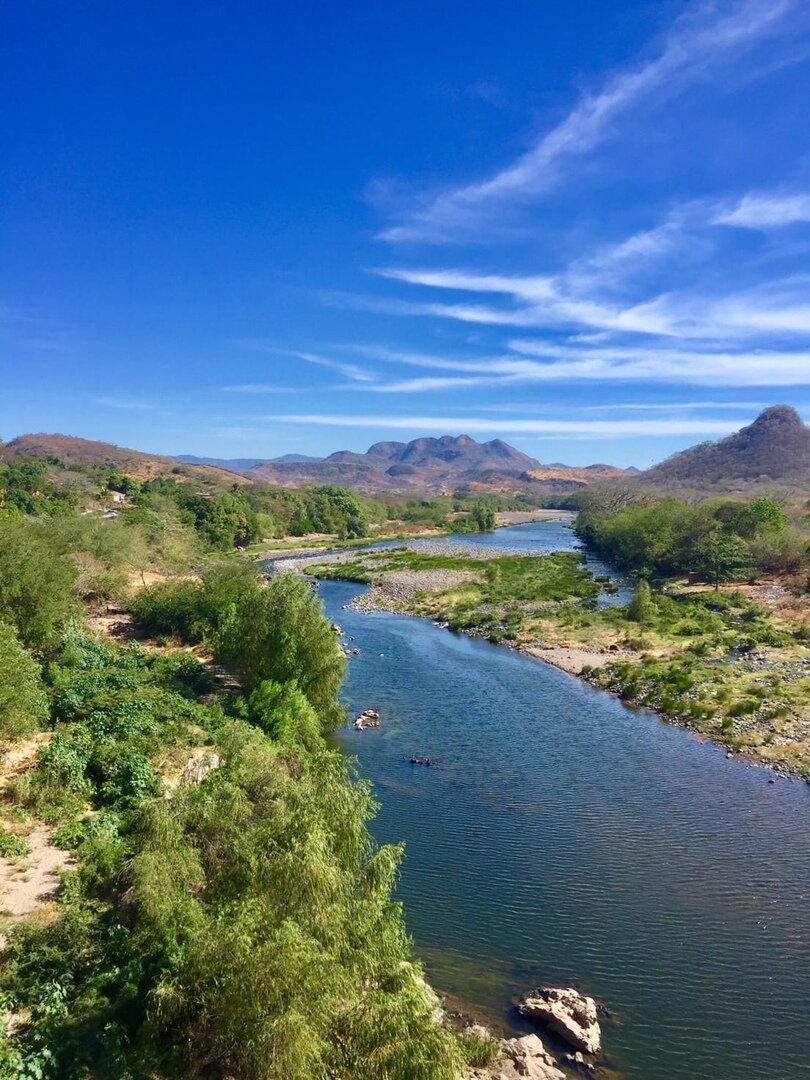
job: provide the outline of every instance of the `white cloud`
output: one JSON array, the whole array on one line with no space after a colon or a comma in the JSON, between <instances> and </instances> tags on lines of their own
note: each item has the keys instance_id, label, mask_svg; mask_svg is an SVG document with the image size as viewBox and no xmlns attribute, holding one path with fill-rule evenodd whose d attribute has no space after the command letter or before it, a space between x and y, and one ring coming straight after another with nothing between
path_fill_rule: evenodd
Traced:
<instances>
[{"instance_id":1,"label":"white cloud","mask_svg":"<svg viewBox=\"0 0 810 1080\"><path fill-rule=\"evenodd\" d=\"M679 418L655 420L555 420L523 419L503 420L486 417L404 416L313 414L294 414L265 417L269 421L308 425L360 428L380 428L389 430L422 431L445 433L449 431L490 434L524 434L561 437L620 438L635 436L720 436L728 434L738 426L735 422L714 419L694 420Z\"/></svg>"},{"instance_id":2,"label":"white cloud","mask_svg":"<svg viewBox=\"0 0 810 1080\"><path fill-rule=\"evenodd\" d=\"M345 377L358 382L373 381L376 376L372 373L356 365L343 363L316 353L281 348L272 343L260 340L250 339L236 342L240 347L263 353L297 359L307 363L338 371ZM260 387L267 384L245 384L243 385ZM244 392L264 392L258 390ZM222 389L228 390L232 388L226 387Z\"/></svg>"},{"instance_id":3,"label":"white cloud","mask_svg":"<svg viewBox=\"0 0 810 1080\"><path fill-rule=\"evenodd\" d=\"M409 241L446 242L471 234L479 226L489 206L535 198L557 185L565 175L566 165L597 148L615 134L618 120L638 105L648 104L653 96L673 95L706 73L712 66L778 30L787 14L796 8L795 0L748 0L732 5L712 3L692 5L673 26L657 57L635 68L618 74L608 81L599 93L585 96L561 123L544 135L529 152L488 179L445 192L411 216L404 224L387 229L381 236L392 242Z\"/></svg>"},{"instance_id":4,"label":"white cloud","mask_svg":"<svg viewBox=\"0 0 810 1080\"><path fill-rule=\"evenodd\" d=\"M559 341L517 338L508 342L511 353L469 359L394 350L370 346L353 346L354 351L404 366L451 373L427 377L387 380L381 378L361 389L377 393L412 393L487 386L502 386L536 383L595 381L655 384L681 384L711 387L777 387L810 385L810 352L768 349L744 351L675 347L656 341L643 345Z\"/></svg>"},{"instance_id":5,"label":"white cloud","mask_svg":"<svg viewBox=\"0 0 810 1080\"><path fill-rule=\"evenodd\" d=\"M746 194L735 207L720 211L713 219L714 223L764 231L797 223L810 223L810 193L785 194L760 192Z\"/></svg>"},{"instance_id":6,"label":"white cloud","mask_svg":"<svg viewBox=\"0 0 810 1080\"><path fill-rule=\"evenodd\" d=\"M762 410L768 406L769 402L711 401L691 401L685 402L651 403L647 402L628 403L615 403L584 407L585 412L639 411L644 412L672 412L680 410L689 411L712 410L724 410L741 411Z\"/></svg>"}]
</instances>

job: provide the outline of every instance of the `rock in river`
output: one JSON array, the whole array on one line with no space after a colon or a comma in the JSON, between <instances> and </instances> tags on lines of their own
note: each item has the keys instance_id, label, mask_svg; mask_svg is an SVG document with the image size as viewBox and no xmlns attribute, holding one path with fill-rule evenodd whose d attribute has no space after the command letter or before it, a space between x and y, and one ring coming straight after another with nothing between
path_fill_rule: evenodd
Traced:
<instances>
[{"instance_id":1,"label":"rock in river","mask_svg":"<svg viewBox=\"0 0 810 1080\"><path fill-rule=\"evenodd\" d=\"M529 1034L523 1037L503 1040L499 1043L501 1055L495 1063L487 1067L472 1069L464 1080L566 1080L565 1074L558 1067L538 1036Z\"/></svg>"},{"instance_id":2,"label":"rock in river","mask_svg":"<svg viewBox=\"0 0 810 1080\"><path fill-rule=\"evenodd\" d=\"M573 988L542 988L526 995L518 1006L518 1010L526 1019L543 1026L577 1050L589 1054L598 1054L601 1047L601 1033L594 999L583 995Z\"/></svg>"}]
</instances>

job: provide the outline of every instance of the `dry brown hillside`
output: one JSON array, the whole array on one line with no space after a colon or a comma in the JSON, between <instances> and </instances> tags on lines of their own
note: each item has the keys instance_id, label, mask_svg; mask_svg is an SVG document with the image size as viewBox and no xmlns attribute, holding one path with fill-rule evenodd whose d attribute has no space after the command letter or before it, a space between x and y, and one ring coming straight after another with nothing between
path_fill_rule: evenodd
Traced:
<instances>
[{"instance_id":1,"label":"dry brown hillside","mask_svg":"<svg viewBox=\"0 0 810 1080\"><path fill-rule=\"evenodd\" d=\"M169 457L145 453L103 442L58 434L23 434L0 447L0 459L8 459L19 453L38 458L58 457L66 466L93 466L113 468L139 481L169 475L195 480L202 485L249 484L249 480L239 474L215 467L183 463Z\"/></svg>"},{"instance_id":2,"label":"dry brown hillside","mask_svg":"<svg viewBox=\"0 0 810 1080\"><path fill-rule=\"evenodd\" d=\"M794 408L782 404L765 409L753 423L718 441L699 444L677 454L642 473L639 478L641 484L668 490L679 490L703 493L712 492L746 495L755 492L782 492L786 497L810 493L810 431Z\"/></svg>"}]
</instances>

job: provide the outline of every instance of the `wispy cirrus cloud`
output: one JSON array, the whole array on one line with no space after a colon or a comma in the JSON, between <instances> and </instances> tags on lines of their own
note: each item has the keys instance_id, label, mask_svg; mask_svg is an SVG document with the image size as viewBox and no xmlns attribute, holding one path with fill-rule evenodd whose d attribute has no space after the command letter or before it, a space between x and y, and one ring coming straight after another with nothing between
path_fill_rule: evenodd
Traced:
<instances>
[{"instance_id":1,"label":"wispy cirrus cloud","mask_svg":"<svg viewBox=\"0 0 810 1080\"><path fill-rule=\"evenodd\" d=\"M352 381L361 382L373 381L376 377L374 373L357 365L340 361L314 352L284 348L278 346L274 343L258 339L241 339L235 344L252 351L295 360L336 371ZM239 384L240 385L259 387L273 384L255 383ZM266 392L259 389L255 389L241 392ZM229 390L228 386L222 389Z\"/></svg>"},{"instance_id":2,"label":"wispy cirrus cloud","mask_svg":"<svg viewBox=\"0 0 810 1080\"><path fill-rule=\"evenodd\" d=\"M623 302L603 295L606 289L618 290L619 279L614 269L606 283L595 270L584 274L579 264L570 271L566 270L555 276L526 276L480 274L456 269L444 270L397 269L382 272L384 276L401 282L437 289L507 297L508 303L453 302L420 301L403 308L397 300L385 309L391 314L426 315L480 325L572 330L590 330L684 338L720 339L749 336L768 331L810 333L810 304L807 300L810 275L793 275L763 282L748 288L722 294L707 292L700 284ZM636 251L633 273L649 252Z\"/></svg>"},{"instance_id":3,"label":"wispy cirrus cloud","mask_svg":"<svg viewBox=\"0 0 810 1080\"><path fill-rule=\"evenodd\" d=\"M798 223L810 223L810 193L751 192L747 194L735 205L720 211L713 219L715 223L749 229L765 231L779 228Z\"/></svg>"},{"instance_id":4,"label":"wispy cirrus cloud","mask_svg":"<svg viewBox=\"0 0 810 1080\"><path fill-rule=\"evenodd\" d=\"M610 78L598 92L583 96L564 120L541 137L530 151L488 178L441 193L408 215L404 221L383 231L381 237L391 242L417 242L443 243L469 239L508 204L533 200L559 185L571 164L614 137L621 121L636 107L666 100L761 40L782 38L789 47L797 26L788 17L802 10L796 0L747 0L741 3L703 3L691 5L673 25L656 56Z\"/></svg>"},{"instance_id":5,"label":"wispy cirrus cloud","mask_svg":"<svg viewBox=\"0 0 810 1080\"><path fill-rule=\"evenodd\" d=\"M372 393L416 393L476 387L507 387L511 385L590 382L686 385L713 387L785 387L810 385L810 349L790 350L761 349L746 351L676 347L657 341L640 345L516 338L508 342L510 352L480 357L474 359L354 345L353 349L393 364L442 373L434 375L391 379L380 375L377 381L361 388Z\"/></svg>"},{"instance_id":6,"label":"wispy cirrus cloud","mask_svg":"<svg viewBox=\"0 0 810 1080\"><path fill-rule=\"evenodd\" d=\"M378 428L414 432L423 431L461 432L480 434L518 434L555 437L614 438L632 436L720 436L728 434L738 426L738 422L714 419L696 420L684 418L646 420L642 419L605 420L516 418L512 419L495 419L491 417L467 416L380 415L376 413L351 415L312 413L267 416L265 420L292 424L354 428Z\"/></svg>"}]
</instances>

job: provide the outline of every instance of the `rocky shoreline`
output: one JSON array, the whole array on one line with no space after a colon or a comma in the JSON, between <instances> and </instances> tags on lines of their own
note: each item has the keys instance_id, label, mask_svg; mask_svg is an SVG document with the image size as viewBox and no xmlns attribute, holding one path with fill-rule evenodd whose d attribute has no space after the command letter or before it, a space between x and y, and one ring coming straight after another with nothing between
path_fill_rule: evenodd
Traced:
<instances>
[{"instance_id":1,"label":"rocky shoreline","mask_svg":"<svg viewBox=\"0 0 810 1080\"><path fill-rule=\"evenodd\" d=\"M544 987L526 993L517 1005L517 1012L558 1043L559 1047L555 1056L537 1033L497 1041L498 1056L490 1065L472 1068L463 1080L567 1080L560 1066L575 1070L578 1074L595 1075L602 1045L596 1000L570 987ZM474 1024L465 1030L485 1042L493 1040L489 1031L480 1025Z\"/></svg>"},{"instance_id":2,"label":"rocky shoreline","mask_svg":"<svg viewBox=\"0 0 810 1080\"><path fill-rule=\"evenodd\" d=\"M352 600L348 608L366 614L378 611L422 617L413 613L412 604L417 594L424 592L442 592L474 577L471 571L447 569L419 570L402 569L377 573L371 570L366 590ZM503 642L505 646L578 677L585 667L598 668L618 659L634 659L636 655L626 651L607 652L578 646L532 647ZM450 538L420 540L418 546L407 542L397 546L429 556L438 555L483 560L493 559L493 550L487 547L452 542ZM313 567L326 564L338 565L356 561L367 549L355 549L347 551L324 553L304 553L283 559L283 569L306 575ZM521 549L497 548L497 555L526 554ZM460 631L471 637L484 636L471 628ZM529 520L559 520L559 515L549 519L530 518Z\"/></svg>"}]
</instances>

